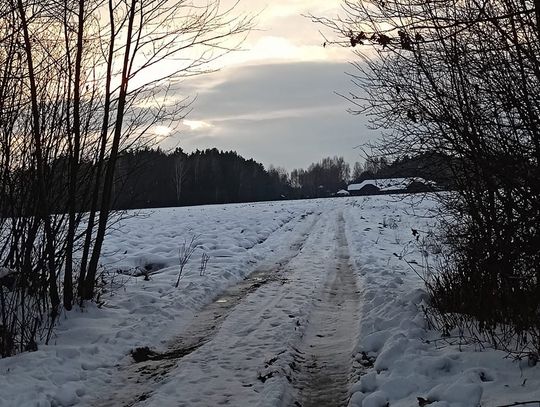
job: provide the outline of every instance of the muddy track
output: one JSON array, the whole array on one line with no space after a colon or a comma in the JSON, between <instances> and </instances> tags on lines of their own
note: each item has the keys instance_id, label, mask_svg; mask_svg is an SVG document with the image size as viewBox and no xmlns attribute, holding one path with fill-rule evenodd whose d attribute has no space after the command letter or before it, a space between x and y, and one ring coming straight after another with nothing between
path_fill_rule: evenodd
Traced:
<instances>
[{"instance_id":1,"label":"muddy track","mask_svg":"<svg viewBox=\"0 0 540 407\"><path fill-rule=\"evenodd\" d=\"M212 302L201 309L195 316L191 324L179 335L171 340L165 352L155 352L148 349L141 349L140 356L143 360L120 368L119 375L124 378L108 397L103 397L90 404L96 407L125 407L134 406L150 397L157 384L166 378L168 373L173 370L181 359L212 340L225 320L238 304L244 300L248 295L256 291L264 285L271 283L280 283L284 285L287 281L285 271L289 263L300 254L308 237L319 220L319 216L316 214L307 220L311 223L303 234L297 239L291 242L289 247L290 253L269 264L263 265L256 269L242 281L227 289Z\"/></svg>"},{"instance_id":2,"label":"muddy track","mask_svg":"<svg viewBox=\"0 0 540 407\"><path fill-rule=\"evenodd\" d=\"M347 406L349 398L349 388L352 372L352 355L357 331L360 295L356 283L356 278L349 264L348 242L345 235L343 214L339 214L338 219L337 243L335 263L328 265L327 279L315 303L301 342L294 352L295 374L291 381L295 389L295 398L288 404L299 407L336 407Z\"/></svg>"}]
</instances>

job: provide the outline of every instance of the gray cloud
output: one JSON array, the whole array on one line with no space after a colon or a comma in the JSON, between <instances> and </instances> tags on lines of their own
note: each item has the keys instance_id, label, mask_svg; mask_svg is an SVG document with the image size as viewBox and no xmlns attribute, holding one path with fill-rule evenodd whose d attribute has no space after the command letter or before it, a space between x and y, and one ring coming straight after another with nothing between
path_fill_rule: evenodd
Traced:
<instances>
[{"instance_id":1,"label":"gray cloud","mask_svg":"<svg viewBox=\"0 0 540 407\"><path fill-rule=\"evenodd\" d=\"M208 123L213 127L204 127L194 130L182 125L180 134L170 138L164 143L165 147L178 145L187 151L204 148L232 149L249 158L253 158L267 165L272 164L288 168L304 167L326 156L342 155L351 163L359 159L358 151L352 148L374 137L374 132L367 129L365 120L358 116L352 116L345 111L351 104L333 92L346 92L354 87L344 72L353 68L343 63L304 62L233 67L208 76L199 77L181 85L178 91L183 94L199 92L188 120Z\"/></svg>"}]
</instances>

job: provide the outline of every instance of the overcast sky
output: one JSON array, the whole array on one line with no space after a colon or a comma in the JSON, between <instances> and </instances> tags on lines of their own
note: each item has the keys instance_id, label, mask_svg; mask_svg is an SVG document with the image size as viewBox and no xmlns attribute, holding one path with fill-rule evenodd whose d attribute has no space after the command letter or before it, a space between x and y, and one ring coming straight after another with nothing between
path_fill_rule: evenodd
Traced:
<instances>
[{"instance_id":1,"label":"overcast sky","mask_svg":"<svg viewBox=\"0 0 540 407\"><path fill-rule=\"evenodd\" d=\"M194 150L214 147L226 150L234 150L246 158L253 158L267 166L271 164L289 169L304 167L327 156L343 156L352 164L360 159L359 153L354 147L377 135L368 129L364 118L351 115L346 111L350 104L334 92L345 93L354 88L345 72L354 71L348 62L355 59L350 49L323 48L319 27L301 15L307 13L330 16L338 14L340 0L242 0L241 9L255 13L259 12L257 30L251 32L241 51L227 57L222 63L222 69L218 72L192 79L182 84L182 93L198 94L192 111L163 144L165 148L178 146L189 152Z\"/></svg>"}]
</instances>

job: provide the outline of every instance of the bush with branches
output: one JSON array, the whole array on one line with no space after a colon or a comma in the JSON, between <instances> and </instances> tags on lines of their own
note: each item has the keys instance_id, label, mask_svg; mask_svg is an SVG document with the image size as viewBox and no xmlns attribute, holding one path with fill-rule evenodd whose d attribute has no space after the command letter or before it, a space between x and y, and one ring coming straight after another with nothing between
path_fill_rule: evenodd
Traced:
<instances>
[{"instance_id":1,"label":"bush with branches","mask_svg":"<svg viewBox=\"0 0 540 407\"><path fill-rule=\"evenodd\" d=\"M486 2L471 0L459 2L443 0L434 2L382 0L357 1L351 0L344 3L345 15L336 19L313 17L315 21L331 28L338 36L334 42L354 48L359 59L351 76L360 91L345 95L353 104L352 112L370 114L373 126L386 129L385 136L372 148L382 155L395 158L430 154L447 159L440 164L451 171L455 193L440 195L441 206L445 212L443 240L449 250L446 261L428 284L435 312L460 314L455 324L472 320L479 331L493 337L505 326L505 334L494 339L501 346L539 350L540 314L540 111L540 1L501 0Z\"/></svg>"}]
</instances>

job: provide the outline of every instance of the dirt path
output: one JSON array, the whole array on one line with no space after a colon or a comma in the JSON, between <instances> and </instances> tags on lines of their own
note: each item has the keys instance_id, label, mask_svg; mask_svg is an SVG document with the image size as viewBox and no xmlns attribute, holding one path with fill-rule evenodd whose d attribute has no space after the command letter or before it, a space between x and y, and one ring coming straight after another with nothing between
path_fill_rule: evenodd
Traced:
<instances>
[{"instance_id":1,"label":"dirt path","mask_svg":"<svg viewBox=\"0 0 540 407\"><path fill-rule=\"evenodd\" d=\"M112 391L92 404L96 407L159 406L164 405L164 393L157 394L156 389L166 387L168 392L178 393L174 406L204 406L217 405L248 406L261 399L270 386L274 401L267 405L334 407L346 406L349 396L352 354L358 323L359 294L354 274L349 265L349 250L344 230L345 222L342 212L336 210L321 217L316 215L306 219L307 225L303 233L287 244L288 249L254 271L243 281L225 291L212 303L203 308L184 331L170 342L167 352L146 354L146 360L123 367L119 372L120 378Z\"/></svg>"},{"instance_id":2,"label":"dirt path","mask_svg":"<svg viewBox=\"0 0 540 407\"><path fill-rule=\"evenodd\" d=\"M338 218L339 226L337 234L336 265L330 265L327 279L312 311L302 342L298 348L295 358L298 367L298 373L292 380L298 394L294 405L305 407L334 407L347 406L349 397L349 387L352 363L352 355L358 323L359 293L356 283L356 278L349 264L348 246L344 231L344 220L341 213Z\"/></svg>"},{"instance_id":3,"label":"dirt path","mask_svg":"<svg viewBox=\"0 0 540 407\"><path fill-rule=\"evenodd\" d=\"M243 301L245 297L267 284L272 283L284 284L287 280L283 273L287 266L302 250L308 237L319 219L316 214L305 219L310 224L305 232L289 244L289 251L276 261L260 266L242 281L227 289L212 302L201 309L195 316L191 324L179 335L171 340L167 351L162 353L153 352L149 349L141 349L137 356L144 359L120 369L119 374L122 378L120 382L108 396L103 396L90 405L97 407L126 407L133 406L149 398L155 388L177 364L182 358L190 354L205 344L211 341L225 320L238 304Z\"/></svg>"}]
</instances>

